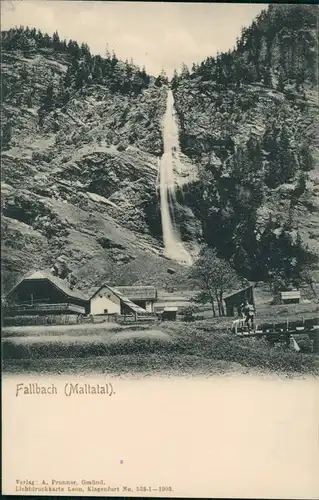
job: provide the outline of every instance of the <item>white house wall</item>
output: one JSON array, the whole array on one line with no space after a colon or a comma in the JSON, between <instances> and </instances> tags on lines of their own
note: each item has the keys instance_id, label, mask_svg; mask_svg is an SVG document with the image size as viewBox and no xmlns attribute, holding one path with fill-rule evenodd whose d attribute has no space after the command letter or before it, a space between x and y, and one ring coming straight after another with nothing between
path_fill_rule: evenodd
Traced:
<instances>
[{"instance_id":1,"label":"white house wall","mask_svg":"<svg viewBox=\"0 0 319 500\"><path fill-rule=\"evenodd\" d=\"M147 301L145 304L145 309L146 311L151 313L152 312L154 311L153 304L153 302L151 301Z\"/></svg>"},{"instance_id":2,"label":"white house wall","mask_svg":"<svg viewBox=\"0 0 319 500\"><path fill-rule=\"evenodd\" d=\"M90 311L92 315L101 314L112 314L116 313L120 314L121 310L120 299L107 290L102 290L91 299L91 304ZM107 310L107 313L104 312ZM110 297L109 299L108 294Z\"/></svg>"}]
</instances>

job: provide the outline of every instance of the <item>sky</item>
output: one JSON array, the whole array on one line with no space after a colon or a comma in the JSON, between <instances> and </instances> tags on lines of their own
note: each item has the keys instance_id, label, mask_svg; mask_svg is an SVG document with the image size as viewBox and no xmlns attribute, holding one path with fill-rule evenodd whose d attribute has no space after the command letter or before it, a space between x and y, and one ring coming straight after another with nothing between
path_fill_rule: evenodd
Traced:
<instances>
[{"instance_id":1,"label":"sky","mask_svg":"<svg viewBox=\"0 0 319 500\"><path fill-rule=\"evenodd\" d=\"M190 66L193 62L198 63L208 56L231 49L236 44L236 38L240 35L241 27L250 25L255 16L268 6L259 4L193 3L155 2L149 3L137 2L37 0L1 0L1 29L5 30L19 25L34 27L50 34L57 30L61 38L71 39L88 44L93 54L105 55L106 45L121 59L133 59L140 67L144 66L151 75L158 75L163 68L170 77L175 67L180 69L182 62Z\"/></svg>"}]
</instances>

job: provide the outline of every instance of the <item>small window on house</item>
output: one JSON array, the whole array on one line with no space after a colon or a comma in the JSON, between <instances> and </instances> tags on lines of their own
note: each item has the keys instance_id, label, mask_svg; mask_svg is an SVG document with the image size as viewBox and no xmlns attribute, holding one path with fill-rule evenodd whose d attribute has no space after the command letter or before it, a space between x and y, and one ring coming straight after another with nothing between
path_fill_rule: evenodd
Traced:
<instances>
[{"instance_id":1,"label":"small window on house","mask_svg":"<svg viewBox=\"0 0 319 500\"><path fill-rule=\"evenodd\" d=\"M104 314L107 314L108 313L108 309L104 309Z\"/></svg>"}]
</instances>

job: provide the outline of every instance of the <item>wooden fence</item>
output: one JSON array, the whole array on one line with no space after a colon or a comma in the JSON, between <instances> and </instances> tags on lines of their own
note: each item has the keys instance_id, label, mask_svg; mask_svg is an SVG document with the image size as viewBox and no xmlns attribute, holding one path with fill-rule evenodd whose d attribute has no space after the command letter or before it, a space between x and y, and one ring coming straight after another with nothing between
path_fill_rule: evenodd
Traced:
<instances>
[{"instance_id":1,"label":"wooden fence","mask_svg":"<svg viewBox=\"0 0 319 500\"><path fill-rule=\"evenodd\" d=\"M79 323L86 324L95 323L93 324L99 323L103 323L107 322L116 323L118 314L113 313L113 314L94 315L84 316L79 316Z\"/></svg>"},{"instance_id":2,"label":"wooden fence","mask_svg":"<svg viewBox=\"0 0 319 500\"><path fill-rule=\"evenodd\" d=\"M81 321L79 315L33 315L29 316L25 316L3 317L3 326L26 326L49 325L60 325L77 324Z\"/></svg>"},{"instance_id":3,"label":"wooden fence","mask_svg":"<svg viewBox=\"0 0 319 500\"><path fill-rule=\"evenodd\" d=\"M149 313L138 315L122 315L113 313L115 314L95 315L69 314L45 315L38 315L4 316L3 321L3 326L21 326L44 325L57 325L80 324L92 324L108 323L131 324L139 324L157 321L158 317L155 313Z\"/></svg>"},{"instance_id":4,"label":"wooden fence","mask_svg":"<svg viewBox=\"0 0 319 500\"><path fill-rule=\"evenodd\" d=\"M117 315L116 321L121 324L125 323L126 324L135 324L140 323L138 324L157 321L159 319L157 314L155 313L145 313L147 314L127 315Z\"/></svg>"},{"instance_id":5,"label":"wooden fence","mask_svg":"<svg viewBox=\"0 0 319 500\"><path fill-rule=\"evenodd\" d=\"M31 316L32 314L39 315L41 314L48 315L68 314L68 315L77 314L85 314L85 308L76 304L70 303L61 303L51 304L35 303L33 304L28 304L10 305L4 308L4 314L9 317L12 317L20 315L27 316Z\"/></svg>"},{"instance_id":6,"label":"wooden fence","mask_svg":"<svg viewBox=\"0 0 319 500\"><path fill-rule=\"evenodd\" d=\"M277 342L285 342L287 347L290 345L291 339L298 338L298 336L306 336L312 343L312 352L318 353L319 347L319 318L315 318L290 321L288 320L281 322L273 322L258 324L252 330L248 331L247 327L243 319L239 319L235 320L232 325L233 327L233 331L236 335L254 337L260 337L264 336L270 344L274 345Z\"/></svg>"}]
</instances>

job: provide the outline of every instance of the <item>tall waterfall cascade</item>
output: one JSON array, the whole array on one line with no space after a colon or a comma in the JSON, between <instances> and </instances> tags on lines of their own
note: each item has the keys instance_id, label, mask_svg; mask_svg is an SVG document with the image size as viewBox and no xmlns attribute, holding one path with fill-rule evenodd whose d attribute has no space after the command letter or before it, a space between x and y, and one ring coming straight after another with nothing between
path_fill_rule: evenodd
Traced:
<instances>
[{"instance_id":1,"label":"tall waterfall cascade","mask_svg":"<svg viewBox=\"0 0 319 500\"><path fill-rule=\"evenodd\" d=\"M183 165L179 158L180 148L178 127L175 115L174 103L174 99L172 91L168 90L166 107L166 111L162 121L163 133L163 140L164 152L161 158L159 168L159 179L161 207L161 215L164 249L164 255L168 258L176 261L181 264L188 265L192 265L192 258L190 254L186 249L182 241L179 229L176 225L174 215L174 208L176 201L176 193L175 195L176 186L179 182L178 179L183 170Z\"/></svg>"}]
</instances>

